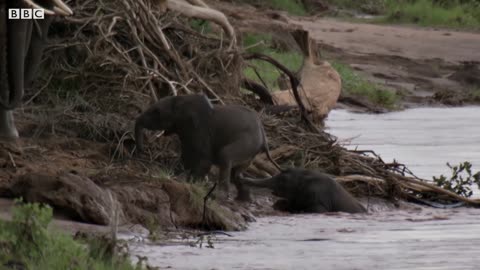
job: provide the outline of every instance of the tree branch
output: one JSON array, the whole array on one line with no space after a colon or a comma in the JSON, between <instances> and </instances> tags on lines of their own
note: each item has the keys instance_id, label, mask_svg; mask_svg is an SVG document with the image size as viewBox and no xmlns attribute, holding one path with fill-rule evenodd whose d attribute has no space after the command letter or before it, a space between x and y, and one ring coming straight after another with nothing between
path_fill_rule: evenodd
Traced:
<instances>
[{"instance_id":1,"label":"tree branch","mask_svg":"<svg viewBox=\"0 0 480 270\"><path fill-rule=\"evenodd\" d=\"M235 32L233 26L229 22L225 14L217 10L212 9L202 2L204 1L194 0L187 1L183 0L167 0L167 6L169 10L177 12L185 16L193 18L201 19L214 22L222 27L225 32L231 39L230 48L236 45L236 37ZM192 2L196 4L202 6L191 5Z\"/></svg>"},{"instance_id":2,"label":"tree branch","mask_svg":"<svg viewBox=\"0 0 480 270\"><path fill-rule=\"evenodd\" d=\"M266 88L262 85L252 80L245 78L243 78L241 83L242 87L254 93L259 96L261 101L266 104L274 105L273 97L271 95L268 89Z\"/></svg>"},{"instance_id":3,"label":"tree branch","mask_svg":"<svg viewBox=\"0 0 480 270\"><path fill-rule=\"evenodd\" d=\"M286 74L289 77L293 93L300 110L302 120L309 126L309 128L316 132L319 132L319 130L313 123L308 116L306 108L298 92L298 86L300 85L300 81L293 72L280 63L276 60L269 56L259 53L250 53L243 56L245 60L257 59L265 61L270 63Z\"/></svg>"}]
</instances>

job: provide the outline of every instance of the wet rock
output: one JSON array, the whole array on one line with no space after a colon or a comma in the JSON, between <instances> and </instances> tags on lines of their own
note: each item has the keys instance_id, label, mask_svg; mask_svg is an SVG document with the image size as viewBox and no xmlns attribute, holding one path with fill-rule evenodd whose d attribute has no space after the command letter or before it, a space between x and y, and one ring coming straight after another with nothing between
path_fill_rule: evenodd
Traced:
<instances>
[{"instance_id":1,"label":"wet rock","mask_svg":"<svg viewBox=\"0 0 480 270\"><path fill-rule=\"evenodd\" d=\"M199 191L198 187L178 182L168 180L163 184L162 189L169 195L172 214L172 218L175 222L177 226L182 226L214 230L238 231L246 228L246 222L239 213L234 212L232 209L219 204L215 201L209 200L206 209L206 217L203 221L203 193Z\"/></svg>"},{"instance_id":2,"label":"wet rock","mask_svg":"<svg viewBox=\"0 0 480 270\"><path fill-rule=\"evenodd\" d=\"M63 214L73 219L96 224L105 225L110 224L110 218L113 213L113 207L117 202L114 194L98 186L89 178L70 173L60 173L54 176L43 174L32 173L21 176L13 180L11 185L4 195L15 198L22 197L25 201L30 202L46 203L54 208L55 212ZM120 218L124 215L120 213Z\"/></svg>"},{"instance_id":3,"label":"wet rock","mask_svg":"<svg viewBox=\"0 0 480 270\"><path fill-rule=\"evenodd\" d=\"M479 67L480 63L475 61L465 61L467 62L463 62L461 67L451 75L448 78L459 82L464 85L472 86L476 87L480 87L480 69Z\"/></svg>"},{"instance_id":4,"label":"wet rock","mask_svg":"<svg viewBox=\"0 0 480 270\"><path fill-rule=\"evenodd\" d=\"M170 227L173 225L169 217L170 215L169 197L167 193L161 189L161 185L160 185L141 182L136 184L132 183L124 184L120 184L109 187L117 196L119 202L121 203L123 211L127 220L135 224L142 224L146 226L156 225L166 227Z\"/></svg>"},{"instance_id":5,"label":"wet rock","mask_svg":"<svg viewBox=\"0 0 480 270\"><path fill-rule=\"evenodd\" d=\"M466 95L463 93L459 91L455 91L448 89L442 89L434 93L433 98L434 100L446 105L457 106L463 105L464 101L466 100Z\"/></svg>"}]
</instances>

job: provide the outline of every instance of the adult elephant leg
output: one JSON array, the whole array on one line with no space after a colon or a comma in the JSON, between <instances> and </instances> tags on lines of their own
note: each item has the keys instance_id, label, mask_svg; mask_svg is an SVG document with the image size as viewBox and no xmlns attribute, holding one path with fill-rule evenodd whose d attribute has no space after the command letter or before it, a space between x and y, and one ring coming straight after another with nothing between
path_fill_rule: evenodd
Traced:
<instances>
[{"instance_id":1,"label":"adult elephant leg","mask_svg":"<svg viewBox=\"0 0 480 270\"><path fill-rule=\"evenodd\" d=\"M27 41L30 34L30 28L31 20L8 20L6 40L1 40L6 43L7 52L5 67L2 72L7 72L6 76L2 76L8 80L4 83L0 84L0 138L5 139L13 139L18 138L18 132L14 124L13 112L13 108L19 104L23 96L24 86L24 66L25 54L27 47Z\"/></svg>"},{"instance_id":2,"label":"adult elephant leg","mask_svg":"<svg viewBox=\"0 0 480 270\"><path fill-rule=\"evenodd\" d=\"M7 38L7 10L6 3L4 2L0 4L0 100L8 100L9 96L9 91L8 77L7 70L8 70L7 63ZM8 111L0 106L0 139L9 138L13 138L18 137L18 133L13 124L13 116L11 111Z\"/></svg>"},{"instance_id":3,"label":"adult elephant leg","mask_svg":"<svg viewBox=\"0 0 480 270\"><path fill-rule=\"evenodd\" d=\"M9 111L2 109L0 109L0 140L12 140L18 138L19 136L18 132L14 124L13 111Z\"/></svg>"},{"instance_id":4,"label":"adult elephant leg","mask_svg":"<svg viewBox=\"0 0 480 270\"><path fill-rule=\"evenodd\" d=\"M34 79L41 62L43 52L47 42L48 29L53 19L53 16L45 16L44 20L35 20L38 24L38 28L34 26L31 34L31 38L30 45L27 52L25 62L25 84L28 88Z\"/></svg>"}]
</instances>

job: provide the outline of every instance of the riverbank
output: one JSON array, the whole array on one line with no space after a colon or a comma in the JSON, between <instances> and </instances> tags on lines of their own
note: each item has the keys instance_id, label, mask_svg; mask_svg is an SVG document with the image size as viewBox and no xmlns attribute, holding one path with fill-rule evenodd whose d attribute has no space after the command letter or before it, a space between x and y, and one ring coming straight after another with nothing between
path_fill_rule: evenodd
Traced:
<instances>
[{"instance_id":1,"label":"riverbank","mask_svg":"<svg viewBox=\"0 0 480 270\"><path fill-rule=\"evenodd\" d=\"M339 102L342 107L364 112L383 112L417 107L440 106L450 107L480 104L480 70L478 65L480 61L480 54L476 45L480 43L480 33L476 32L430 27L373 24L360 21L346 21L339 18L292 16L286 12L267 10L243 4L227 4L220 2L215 5L227 14L232 16L232 22L244 33L268 34L280 48L295 51L297 46L283 34L288 29L298 27L308 30L312 38L317 42L321 59L332 62L344 81L342 92ZM359 88L372 89L359 92ZM280 62L289 60L278 57Z\"/></svg>"},{"instance_id":2,"label":"riverbank","mask_svg":"<svg viewBox=\"0 0 480 270\"><path fill-rule=\"evenodd\" d=\"M480 43L480 34L436 29L424 29L413 27L372 25L374 24L341 22L331 19L320 19L310 22L300 21L299 23L311 31L313 38L317 40L325 58L347 64L360 74L372 82L381 85L385 88L396 93L399 97L400 107L407 108L443 105L448 106L457 106L479 104L480 72L478 65L480 61L480 54L476 45Z\"/></svg>"}]
</instances>

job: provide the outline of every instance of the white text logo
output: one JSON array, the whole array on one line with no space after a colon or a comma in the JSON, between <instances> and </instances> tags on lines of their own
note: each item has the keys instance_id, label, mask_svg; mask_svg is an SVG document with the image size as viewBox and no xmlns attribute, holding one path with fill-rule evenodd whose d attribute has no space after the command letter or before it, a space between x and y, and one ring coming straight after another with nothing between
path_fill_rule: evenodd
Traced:
<instances>
[{"instance_id":1,"label":"white text logo","mask_svg":"<svg viewBox=\"0 0 480 270\"><path fill-rule=\"evenodd\" d=\"M9 9L8 14L8 19L44 19L44 9Z\"/></svg>"}]
</instances>

